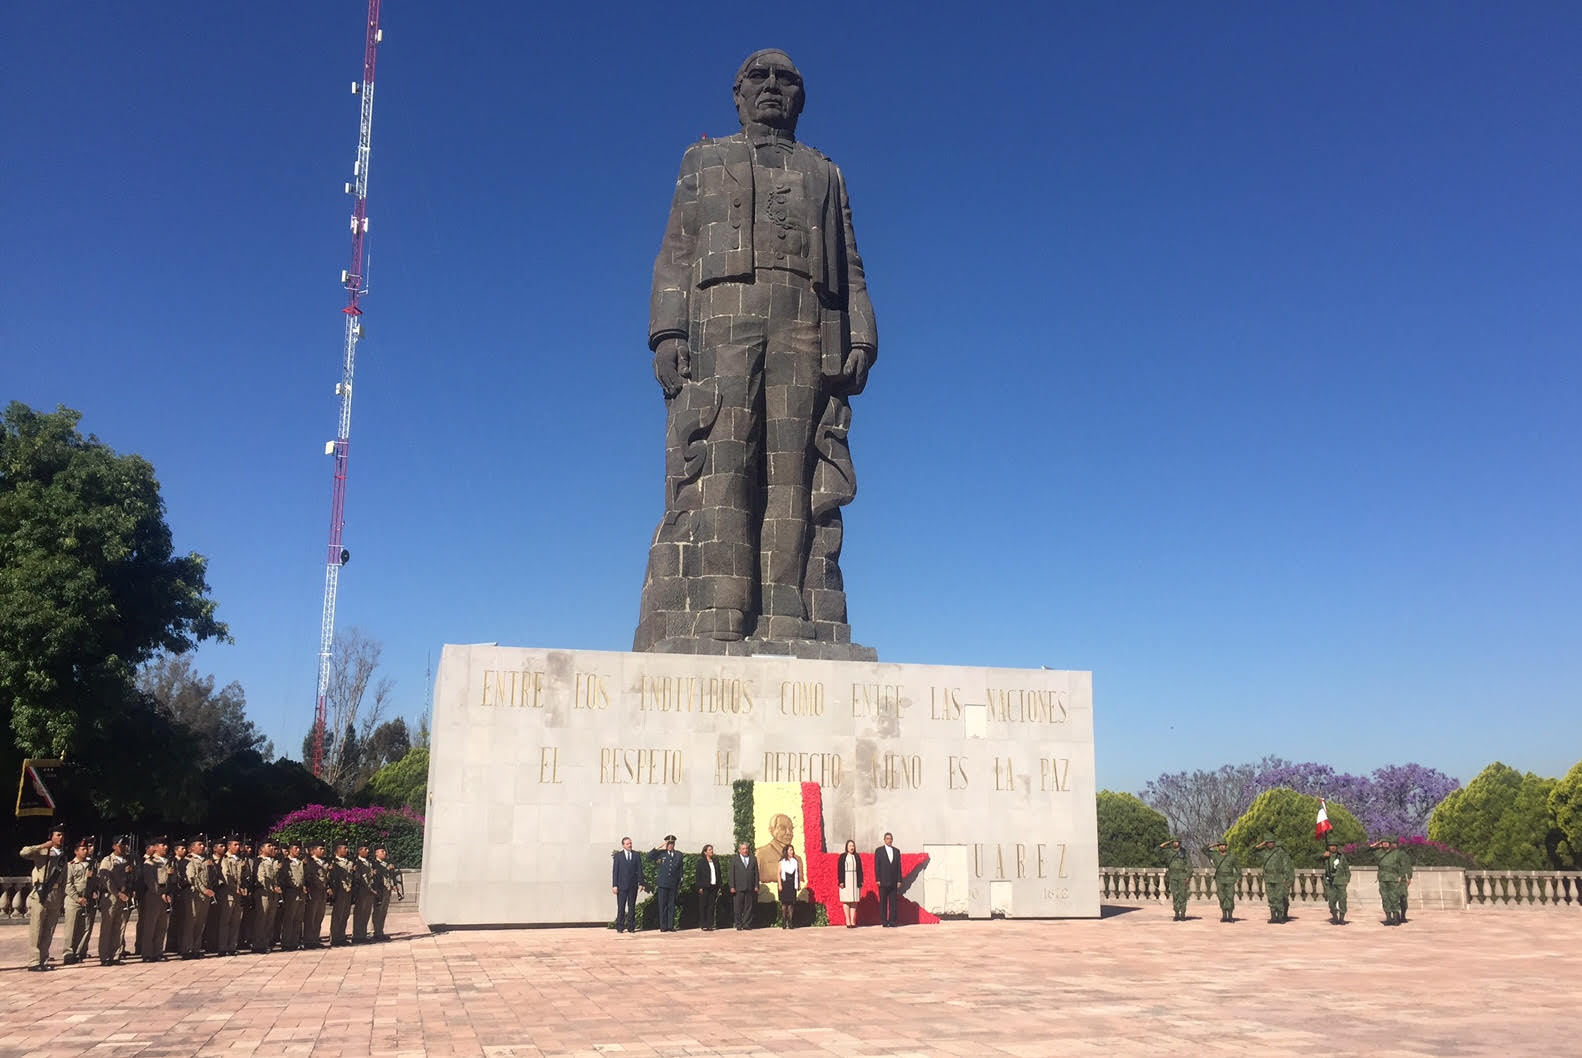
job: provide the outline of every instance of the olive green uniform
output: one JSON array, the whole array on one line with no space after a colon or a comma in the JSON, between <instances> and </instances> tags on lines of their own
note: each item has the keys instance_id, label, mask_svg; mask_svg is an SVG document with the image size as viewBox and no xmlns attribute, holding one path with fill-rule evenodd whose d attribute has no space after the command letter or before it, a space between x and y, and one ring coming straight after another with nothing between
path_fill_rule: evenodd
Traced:
<instances>
[{"instance_id":1,"label":"olive green uniform","mask_svg":"<svg viewBox=\"0 0 1582 1058\"><path fill-rule=\"evenodd\" d=\"M191 857L184 855L179 856L171 855L168 866L169 871L167 892L170 897L168 927L164 933L164 952L172 954L181 954L182 942L187 930L186 924L190 916L190 883L189 868Z\"/></svg>"},{"instance_id":2,"label":"olive green uniform","mask_svg":"<svg viewBox=\"0 0 1582 1058\"><path fill-rule=\"evenodd\" d=\"M1348 908L1347 893L1351 875L1349 864L1344 854L1337 850L1324 856L1323 876L1324 893L1333 923L1343 923Z\"/></svg>"},{"instance_id":3,"label":"olive green uniform","mask_svg":"<svg viewBox=\"0 0 1582 1058\"><path fill-rule=\"evenodd\" d=\"M372 935L375 940L386 940L385 924L393 894L396 874L395 869L387 860L381 860L376 857L372 862L371 882L374 900L372 914Z\"/></svg>"},{"instance_id":4,"label":"olive green uniform","mask_svg":"<svg viewBox=\"0 0 1582 1058\"><path fill-rule=\"evenodd\" d=\"M36 952L37 966L47 967L55 930L63 911L66 865L61 850L47 842L21 848L20 855L32 862L31 881L33 886L29 914L29 948Z\"/></svg>"},{"instance_id":5,"label":"olive green uniform","mask_svg":"<svg viewBox=\"0 0 1582 1058\"><path fill-rule=\"evenodd\" d=\"M160 961L163 957L175 899L171 892L174 876L172 863L163 856L151 856L144 860L140 874L141 885L139 899L138 924L140 957L145 961Z\"/></svg>"},{"instance_id":6,"label":"olive green uniform","mask_svg":"<svg viewBox=\"0 0 1582 1058\"><path fill-rule=\"evenodd\" d=\"M281 948L285 951L294 951L302 945L307 902L306 877L305 863L301 858L288 856L281 864L277 878L281 889L281 899L279 911L280 925L279 931Z\"/></svg>"},{"instance_id":7,"label":"olive green uniform","mask_svg":"<svg viewBox=\"0 0 1582 1058\"><path fill-rule=\"evenodd\" d=\"M352 928L351 939L355 942L361 942L368 939L368 928L374 904L373 875L372 861L361 856L352 861Z\"/></svg>"},{"instance_id":8,"label":"olive green uniform","mask_svg":"<svg viewBox=\"0 0 1582 1058\"><path fill-rule=\"evenodd\" d=\"M1270 922L1281 923L1288 921L1288 916L1291 889L1295 879L1294 862L1278 840L1273 840L1273 846L1266 855L1263 867L1266 896L1270 912Z\"/></svg>"},{"instance_id":9,"label":"olive green uniform","mask_svg":"<svg viewBox=\"0 0 1582 1058\"><path fill-rule=\"evenodd\" d=\"M187 916L183 924L181 952L183 958L199 958L202 954L204 932L208 924L208 918L215 901L218 880L214 862L208 855L190 855L187 859Z\"/></svg>"},{"instance_id":10,"label":"olive green uniform","mask_svg":"<svg viewBox=\"0 0 1582 1058\"><path fill-rule=\"evenodd\" d=\"M328 888L332 902L330 934L331 947L348 944L347 931L351 910L354 866L353 861L345 857L335 857L330 866Z\"/></svg>"},{"instance_id":11,"label":"olive green uniform","mask_svg":"<svg viewBox=\"0 0 1582 1058\"><path fill-rule=\"evenodd\" d=\"M218 865L223 887L213 909L219 918L216 939L216 950L223 955L236 955L239 946L241 921L247 892L245 878L246 862L241 856L227 853Z\"/></svg>"},{"instance_id":12,"label":"olive green uniform","mask_svg":"<svg viewBox=\"0 0 1582 1058\"><path fill-rule=\"evenodd\" d=\"M253 888L255 907L251 924L253 934L247 939L255 953L265 954L270 951L277 922L283 903L284 887L281 882L282 864L273 856L260 856L256 863Z\"/></svg>"},{"instance_id":13,"label":"olive green uniform","mask_svg":"<svg viewBox=\"0 0 1582 1058\"><path fill-rule=\"evenodd\" d=\"M1185 921L1192 874L1192 869L1184 848L1178 846L1166 868L1165 879L1165 888L1171 897L1175 921Z\"/></svg>"},{"instance_id":14,"label":"olive green uniform","mask_svg":"<svg viewBox=\"0 0 1582 1058\"><path fill-rule=\"evenodd\" d=\"M1203 850L1208 856L1214 869L1216 890L1222 913L1222 922L1230 922L1234 920L1233 914L1235 905L1236 887L1241 875L1241 867L1235 853L1227 849L1222 851L1215 847L1208 847Z\"/></svg>"},{"instance_id":15,"label":"olive green uniform","mask_svg":"<svg viewBox=\"0 0 1582 1058\"><path fill-rule=\"evenodd\" d=\"M1378 883L1382 905L1385 916L1385 925L1398 925L1403 914L1401 903L1408 866L1396 849L1391 848L1384 851L1378 858Z\"/></svg>"},{"instance_id":16,"label":"olive green uniform","mask_svg":"<svg viewBox=\"0 0 1582 1058\"><path fill-rule=\"evenodd\" d=\"M330 863L318 857L310 857L304 862L304 882L306 893L305 915L303 924L302 945L309 947L318 947L322 945L323 922L327 903Z\"/></svg>"}]
</instances>

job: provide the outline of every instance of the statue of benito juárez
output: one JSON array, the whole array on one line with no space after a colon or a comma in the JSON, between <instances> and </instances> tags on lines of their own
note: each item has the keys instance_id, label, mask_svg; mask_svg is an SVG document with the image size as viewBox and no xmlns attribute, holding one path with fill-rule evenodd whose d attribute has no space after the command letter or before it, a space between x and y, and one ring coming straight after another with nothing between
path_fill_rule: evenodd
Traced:
<instances>
[{"instance_id":1,"label":"statue of benito ju\u00e1rez","mask_svg":"<svg viewBox=\"0 0 1582 1058\"><path fill-rule=\"evenodd\" d=\"M785 52L765 49L750 56L737 71L734 92L742 132L696 143L686 150L653 279L649 344L667 404L666 507L651 547L634 649L687 653L778 653L829 658L873 658L872 650L851 644L840 560L843 507L855 496L855 478L847 442L851 396L861 392L877 353L877 337L842 174L825 156L795 139L805 96L801 75Z\"/></svg>"}]
</instances>

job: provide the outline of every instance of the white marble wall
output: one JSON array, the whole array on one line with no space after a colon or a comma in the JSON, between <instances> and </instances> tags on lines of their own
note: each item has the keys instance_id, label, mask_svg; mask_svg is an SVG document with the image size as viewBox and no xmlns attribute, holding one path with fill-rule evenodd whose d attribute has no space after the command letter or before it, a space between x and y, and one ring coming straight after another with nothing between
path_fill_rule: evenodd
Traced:
<instances>
[{"instance_id":1,"label":"white marble wall","mask_svg":"<svg viewBox=\"0 0 1582 1058\"><path fill-rule=\"evenodd\" d=\"M940 911L983 917L1001 910L1019 917L1099 915L1091 673L769 658L737 658L453 645L444 647L435 690L421 913L430 925L593 923L613 918L609 854L626 834L643 850L673 832L682 851L732 847L731 781L820 781L830 852L851 836L867 852L890 830L903 851L930 850L935 856L906 896Z\"/></svg>"}]
</instances>

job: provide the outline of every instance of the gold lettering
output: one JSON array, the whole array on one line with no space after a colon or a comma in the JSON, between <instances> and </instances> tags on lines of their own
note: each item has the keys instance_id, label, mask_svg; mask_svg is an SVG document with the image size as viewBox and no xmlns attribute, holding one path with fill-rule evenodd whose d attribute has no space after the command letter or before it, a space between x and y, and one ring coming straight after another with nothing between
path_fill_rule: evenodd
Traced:
<instances>
[{"instance_id":1,"label":"gold lettering","mask_svg":"<svg viewBox=\"0 0 1582 1058\"><path fill-rule=\"evenodd\" d=\"M1045 857L1046 843L1038 843L1035 845L1037 872L1037 876L1040 880L1046 877L1045 870Z\"/></svg>"},{"instance_id":2,"label":"gold lettering","mask_svg":"<svg viewBox=\"0 0 1582 1058\"><path fill-rule=\"evenodd\" d=\"M677 785L684 783L685 773L682 750L676 749L618 747L607 747L600 750L600 784Z\"/></svg>"},{"instance_id":3,"label":"gold lettering","mask_svg":"<svg viewBox=\"0 0 1582 1058\"><path fill-rule=\"evenodd\" d=\"M871 778L874 786L881 789L920 789L923 781L923 764L920 756L891 753L886 753L881 757L873 759Z\"/></svg>"},{"instance_id":4,"label":"gold lettering","mask_svg":"<svg viewBox=\"0 0 1582 1058\"><path fill-rule=\"evenodd\" d=\"M821 682L783 681L780 686L780 710L783 716L823 716L825 709L825 688Z\"/></svg>"},{"instance_id":5,"label":"gold lettering","mask_svg":"<svg viewBox=\"0 0 1582 1058\"><path fill-rule=\"evenodd\" d=\"M857 717L902 719L908 703L904 699L904 688L900 685L872 683L874 684L852 684L852 716Z\"/></svg>"},{"instance_id":6,"label":"gold lettering","mask_svg":"<svg viewBox=\"0 0 1582 1058\"><path fill-rule=\"evenodd\" d=\"M574 674L574 709L607 709L610 704L610 697L600 675L595 673L579 673ZM641 697L639 703L641 709Z\"/></svg>"},{"instance_id":7,"label":"gold lettering","mask_svg":"<svg viewBox=\"0 0 1582 1058\"><path fill-rule=\"evenodd\" d=\"M485 707L496 706L519 708L540 708L544 673L540 671L524 670L483 670L480 705Z\"/></svg>"},{"instance_id":8,"label":"gold lettering","mask_svg":"<svg viewBox=\"0 0 1582 1058\"><path fill-rule=\"evenodd\" d=\"M955 720L961 718L961 709L959 699L960 689L956 687L930 687L930 720Z\"/></svg>"},{"instance_id":9,"label":"gold lettering","mask_svg":"<svg viewBox=\"0 0 1582 1058\"><path fill-rule=\"evenodd\" d=\"M1039 758L1040 774L1040 791L1045 792L1069 792L1069 776L1070 758Z\"/></svg>"},{"instance_id":10,"label":"gold lettering","mask_svg":"<svg viewBox=\"0 0 1582 1058\"><path fill-rule=\"evenodd\" d=\"M966 768L967 759L965 757L949 756L948 761L948 788L953 790L958 789L967 789L968 783Z\"/></svg>"},{"instance_id":11,"label":"gold lettering","mask_svg":"<svg viewBox=\"0 0 1582 1058\"><path fill-rule=\"evenodd\" d=\"M714 785L719 786L731 785L736 771L735 751L725 750L719 750L716 754L716 766L714 774Z\"/></svg>"},{"instance_id":12,"label":"gold lettering","mask_svg":"<svg viewBox=\"0 0 1582 1058\"><path fill-rule=\"evenodd\" d=\"M1025 878L1026 857L1026 846L1020 842L1015 845L1015 862L1016 878L1021 879Z\"/></svg>"},{"instance_id":13,"label":"gold lettering","mask_svg":"<svg viewBox=\"0 0 1582 1058\"><path fill-rule=\"evenodd\" d=\"M1064 843L1058 843L1059 855L1057 877L1062 878L1067 878L1066 867L1066 859L1067 845Z\"/></svg>"},{"instance_id":14,"label":"gold lettering","mask_svg":"<svg viewBox=\"0 0 1582 1058\"><path fill-rule=\"evenodd\" d=\"M540 760L540 783L558 784L562 783L558 770L558 747L541 747Z\"/></svg>"},{"instance_id":15,"label":"gold lettering","mask_svg":"<svg viewBox=\"0 0 1582 1058\"><path fill-rule=\"evenodd\" d=\"M995 757L994 761L995 791L1015 792L1015 778L1010 757Z\"/></svg>"}]
</instances>

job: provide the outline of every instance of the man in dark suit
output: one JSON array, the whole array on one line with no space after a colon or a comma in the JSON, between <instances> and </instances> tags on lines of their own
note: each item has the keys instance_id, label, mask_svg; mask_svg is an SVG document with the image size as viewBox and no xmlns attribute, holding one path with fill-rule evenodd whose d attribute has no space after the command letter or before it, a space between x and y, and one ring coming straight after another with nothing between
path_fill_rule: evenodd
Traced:
<instances>
[{"instance_id":1,"label":"man in dark suit","mask_svg":"<svg viewBox=\"0 0 1582 1058\"><path fill-rule=\"evenodd\" d=\"M656 875L656 895L658 903L659 928L661 932L673 932L676 928L676 897L681 883L683 856L675 850L676 837L672 834L665 837L662 848L657 848L648 852L648 859L658 863Z\"/></svg>"},{"instance_id":2,"label":"man in dark suit","mask_svg":"<svg viewBox=\"0 0 1582 1058\"><path fill-rule=\"evenodd\" d=\"M739 930L750 929L760 880L758 865L748 842L742 842L730 865L730 887L733 899L734 927Z\"/></svg>"},{"instance_id":3,"label":"man in dark suit","mask_svg":"<svg viewBox=\"0 0 1582 1058\"><path fill-rule=\"evenodd\" d=\"M612 871L612 893L617 896L616 932L636 933L635 903L642 884L642 857L633 850L631 837L622 837L622 848L613 854Z\"/></svg>"},{"instance_id":4,"label":"man in dark suit","mask_svg":"<svg viewBox=\"0 0 1582 1058\"><path fill-rule=\"evenodd\" d=\"M893 843L893 834L886 832L883 838L884 843L874 851L874 872L879 895L883 927L894 927L899 925L898 915L899 895L902 877L900 853Z\"/></svg>"}]
</instances>

